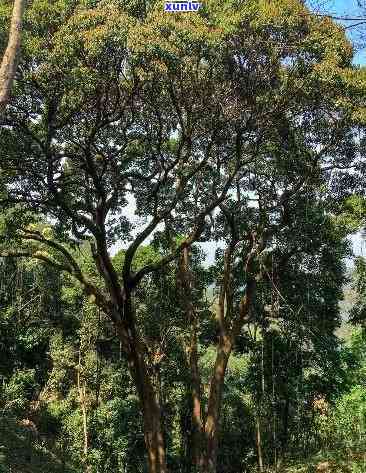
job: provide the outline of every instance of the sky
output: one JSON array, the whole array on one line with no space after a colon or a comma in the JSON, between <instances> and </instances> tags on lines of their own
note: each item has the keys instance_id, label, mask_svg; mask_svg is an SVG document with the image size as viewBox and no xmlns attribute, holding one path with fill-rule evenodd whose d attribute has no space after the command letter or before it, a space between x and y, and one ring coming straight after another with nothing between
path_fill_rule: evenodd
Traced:
<instances>
[{"instance_id":1,"label":"sky","mask_svg":"<svg viewBox=\"0 0 366 473\"><path fill-rule=\"evenodd\" d=\"M345 17L352 17L357 18L361 16L366 16L366 7L363 11L358 5L358 0L307 0L307 4L312 10L319 11L323 13L328 13L334 16ZM354 60L354 64L362 65L366 63L366 49L361 43L360 32L360 28L349 28L347 34L356 46L356 52ZM346 25L350 25L357 22L344 21L346 22L340 22ZM366 25L362 27L366 37Z\"/></svg>"}]
</instances>

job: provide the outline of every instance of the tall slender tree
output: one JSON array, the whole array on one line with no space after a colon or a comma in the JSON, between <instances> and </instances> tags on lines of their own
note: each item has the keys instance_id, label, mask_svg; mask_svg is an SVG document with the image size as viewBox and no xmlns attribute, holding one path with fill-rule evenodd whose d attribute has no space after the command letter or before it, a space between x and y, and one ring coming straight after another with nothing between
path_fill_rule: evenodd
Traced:
<instances>
[{"instance_id":1,"label":"tall slender tree","mask_svg":"<svg viewBox=\"0 0 366 473\"><path fill-rule=\"evenodd\" d=\"M11 21L8 43L5 52L4 52L0 68L0 117L10 99L10 93L15 76L19 59L19 54L21 42L22 19L25 7L26 0L14 0L13 11Z\"/></svg>"}]
</instances>

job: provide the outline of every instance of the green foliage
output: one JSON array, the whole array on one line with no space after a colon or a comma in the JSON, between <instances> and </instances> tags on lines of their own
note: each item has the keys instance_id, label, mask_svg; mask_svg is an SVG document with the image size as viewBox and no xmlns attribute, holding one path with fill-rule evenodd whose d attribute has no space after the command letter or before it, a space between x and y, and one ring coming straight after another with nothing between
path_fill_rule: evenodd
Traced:
<instances>
[{"instance_id":1,"label":"green foliage","mask_svg":"<svg viewBox=\"0 0 366 473\"><path fill-rule=\"evenodd\" d=\"M366 420L366 390L364 386L356 385L352 387L351 391L340 398L336 404L333 415L337 433L336 437L338 442L340 442L344 448L362 452L365 450L365 442L366 428L365 424Z\"/></svg>"},{"instance_id":2,"label":"green foliage","mask_svg":"<svg viewBox=\"0 0 366 473\"><path fill-rule=\"evenodd\" d=\"M360 195L354 194L356 195L352 195L345 200L341 208L341 212L335 219L336 225L340 227L344 231L347 233L355 232L362 228L364 224L364 219L366 207L366 202L364 198Z\"/></svg>"},{"instance_id":3,"label":"green foliage","mask_svg":"<svg viewBox=\"0 0 366 473\"><path fill-rule=\"evenodd\" d=\"M345 258L351 254L345 237L362 225L366 206L361 192L353 195L352 183L360 177L359 156L364 150L356 128L365 125L365 69L352 67L353 49L342 28L328 18L313 15L300 0L207 0L197 14L164 14L163 1L115 0L33 0L26 8L21 60L13 95L0 130L0 304L1 406L9 417L10 438L23 448L35 472L38 458L46 458L44 471L145 473L143 415L153 414L147 402L152 396L162 411L161 427L170 472L193 472L194 425L192 419L193 372L191 355L197 350L202 415L205 419L222 340L232 344L225 380L217 395L222 404L218 471L228 473L247 471L258 462L260 433L265 466L277 468L278 460L316 454L319 448L361 449L364 431L364 335L355 334L350 346L342 347L334 333L341 323L339 304L346 279ZM353 311L353 320L364 320L365 261L356 262L356 285L360 298ZM207 269L198 242L225 245L229 251L218 249L214 263ZM5 42L10 5L0 4L0 44ZM9 445L2 463L13 467L15 447ZM182 247L188 247L183 271ZM110 249L117 243L119 250L112 258ZM250 299L249 287L255 280L255 292ZM224 315L219 324L218 298ZM249 299L251 310L241 313ZM27 257L25 264L11 257Z\"/></svg>"},{"instance_id":4,"label":"green foliage","mask_svg":"<svg viewBox=\"0 0 366 473\"><path fill-rule=\"evenodd\" d=\"M71 343L64 342L61 332L54 335L50 340L50 350L49 355L52 362L52 370L49 376L47 387L52 393L60 393L62 396L66 394L74 382L74 372L76 361L76 355L75 350Z\"/></svg>"},{"instance_id":5,"label":"green foliage","mask_svg":"<svg viewBox=\"0 0 366 473\"><path fill-rule=\"evenodd\" d=\"M91 428L94 433L95 437L94 447L90 453L91 457L91 462L97 470L101 469L112 472L118 468L122 471L126 471L137 472L141 471L142 458L140 456L144 446L144 442L141 430L136 422L136 418L139 410L138 399L133 394L123 399L115 398L109 401L102 407L96 411L93 417Z\"/></svg>"},{"instance_id":6,"label":"green foliage","mask_svg":"<svg viewBox=\"0 0 366 473\"><path fill-rule=\"evenodd\" d=\"M10 410L15 413L19 417L27 411L30 402L35 396L36 391L39 387L36 382L35 377L35 369L30 370L21 370L15 371L3 388L3 396L4 408L6 411Z\"/></svg>"}]
</instances>

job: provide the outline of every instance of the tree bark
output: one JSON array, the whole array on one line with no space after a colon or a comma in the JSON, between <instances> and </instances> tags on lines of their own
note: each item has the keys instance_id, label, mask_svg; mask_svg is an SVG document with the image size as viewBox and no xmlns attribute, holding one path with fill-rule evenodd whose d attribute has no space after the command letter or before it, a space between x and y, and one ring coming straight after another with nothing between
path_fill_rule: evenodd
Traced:
<instances>
[{"instance_id":1,"label":"tree bark","mask_svg":"<svg viewBox=\"0 0 366 473\"><path fill-rule=\"evenodd\" d=\"M194 332L192 344L192 351L189 357L189 361L191 373L192 395L192 447L193 465L198 469L202 467L203 463L203 424L202 417L201 384L201 380L198 368L198 356L197 347L196 332Z\"/></svg>"},{"instance_id":2,"label":"tree bark","mask_svg":"<svg viewBox=\"0 0 366 473\"><path fill-rule=\"evenodd\" d=\"M161 408L149 376L145 362L140 355L136 354L130 362L131 369L136 383L142 408L144 427L144 436L148 459L149 473L167 473L165 449L161 421Z\"/></svg>"},{"instance_id":3,"label":"tree bark","mask_svg":"<svg viewBox=\"0 0 366 473\"><path fill-rule=\"evenodd\" d=\"M258 463L259 471L262 473L264 470L263 459L262 442L261 437L261 433L260 416L258 411L256 414L256 441L257 449Z\"/></svg>"},{"instance_id":4,"label":"tree bark","mask_svg":"<svg viewBox=\"0 0 366 473\"><path fill-rule=\"evenodd\" d=\"M218 348L214 370L211 380L209 393L209 397L206 422L205 425L206 448L203 473L216 473L217 469L217 465L219 430L220 411L221 405L222 394L227 366L232 349L232 342L230 338L226 336L221 338Z\"/></svg>"},{"instance_id":5,"label":"tree bark","mask_svg":"<svg viewBox=\"0 0 366 473\"><path fill-rule=\"evenodd\" d=\"M190 328L190 333L188 345L186 347L190 377L190 384L189 388L191 392L191 447L192 463L196 470L203 466L203 446L204 448L203 435L202 404L201 381L198 364L198 350L197 319L192 298L192 279L190 269L189 247L185 247L180 262L180 281L183 298L182 302L184 307L186 318Z\"/></svg>"},{"instance_id":6,"label":"tree bark","mask_svg":"<svg viewBox=\"0 0 366 473\"><path fill-rule=\"evenodd\" d=\"M262 446L261 423L262 401L264 397L265 393L265 374L264 351L264 332L262 328L261 349L261 395L259 392L256 401L256 439L257 447L258 463L259 471L262 472L264 471L263 450Z\"/></svg>"},{"instance_id":7,"label":"tree bark","mask_svg":"<svg viewBox=\"0 0 366 473\"><path fill-rule=\"evenodd\" d=\"M227 303L231 301L230 290L229 275L231 270L229 260L231 256L229 251L227 255L228 261L226 266L227 270L224 279L224 289L220 298L220 311L219 320L221 331L213 374L211 378L207 414L205 425L206 446L203 473L217 473L217 462L219 443L219 434L220 414L222 395L227 367L235 340L244 324L247 320L254 295L256 286L256 282L254 278L249 276L247 280L245 293L239 305L239 313L237 317L233 322L231 330L228 329L227 322L224 317L224 308L225 298L227 299ZM228 307L229 312L232 312L232 307Z\"/></svg>"},{"instance_id":8,"label":"tree bark","mask_svg":"<svg viewBox=\"0 0 366 473\"><path fill-rule=\"evenodd\" d=\"M281 445L281 453L282 459L285 459L286 453L287 453L288 441L289 416L290 401L289 396L287 393L285 399L285 404L282 418L283 428L282 438Z\"/></svg>"},{"instance_id":9,"label":"tree bark","mask_svg":"<svg viewBox=\"0 0 366 473\"><path fill-rule=\"evenodd\" d=\"M144 355L144 348L137 334L133 324L128 324L128 328L124 325L124 321L131 320L132 314L132 310L131 297L127 295L123 311L123 318L121 322L117 324L117 331L123 346L127 355L129 370L135 384L139 398L143 416L144 432L144 438L147 452L149 473L167 473L166 458L161 417L161 409L157 394L148 371L148 367Z\"/></svg>"},{"instance_id":10,"label":"tree bark","mask_svg":"<svg viewBox=\"0 0 366 473\"><path fill-rule=\"evenodd\" d=\"M9 36L7 47L4 53L0 69L0 115L2 114L6 106L9 101L11 89L17 69L21 39L22 18L25 7L26 0L14 0L14 3Z\"/></svg>"},{"instance_id":11,"label":"tree bark","mask_svg":"<svg viewBox=\"0 0 366 473\"><path fill-rule=\"evenodd\" d=\"M147 452L149 473L167 473L166 458L161 417L161 410L158 393L155 388L146 358L146 348L143 343L136 327L135 316L135 310L132 299L134 286L129 275L125 276L123 287L121 286L115 269L110 258L107 248L104 221L106 213L103 202L97 212L97 225L101 229L97 241L97 247L92 247L92 253L99 271L103 277L109 290L111 301L109 315L114 324L124 352L127 358L129 371L136 387L137 392L143 417L144 437Z\"/></svg>"}]
</instances>

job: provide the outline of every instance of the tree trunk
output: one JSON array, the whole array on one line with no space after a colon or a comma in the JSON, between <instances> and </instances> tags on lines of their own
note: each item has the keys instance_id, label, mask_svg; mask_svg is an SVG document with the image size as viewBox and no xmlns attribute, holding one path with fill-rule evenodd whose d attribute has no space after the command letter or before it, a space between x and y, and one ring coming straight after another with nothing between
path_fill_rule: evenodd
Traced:
<instances>
[{"instance_id":1,"label":"tree trunk","mask_svg":"<svg viewBox=\"0 0 366 473\"><path fill-rule=\"evenodd\" d=\"M203 466L203 425L202 416L201 393L201 381L198 369L198 356L196 335L194 335L195 340L192 344L192 350L189 361L191 373L192 403L192 456L193 464L197 470Z\"/></svg>"},{"instance_id":2,"label":"tree trunk","mask_svg":"<svg viewBox=\"0 0 366 473\"><path fill-rule=\"evenodd\" d=\"M166 458L161 417L161 409L158 398L153 385L144 356L144 349L135 330L133 322L127 329L123 321L117 325L117 331L128 358L128 364L130 373L135 383L141 406L143 416L144 432L144 438L147 452L149 473L167 473ZM131 298L127 295L123 312L123 320L128 321L132 321L132 309Z\"/></svg>"},{"instance_id":3,"label":"tree trunk","mask_svg":"<svg viewBox=\"0 0 366 473\"><path fill-rule=\"evenodd\" d=\"M256 441L258 460L258 464L259 470L261 473L264 471L263 460L262 442L261 437L261 436L260 416L258 411L256 414Z\"/></svg>"},{"instance_id":4,"label":"tree trunk","mask_svg":"<svg viewBox=\"0 0 366 473\"><path fill-rule=\"evenodd\" d=\"M148 457L149 473L167 473L163 433L161 427L161 410L154 395L150 396L149 394L145 396L143 408L144 424L144 436Z\"/></svg>"},{"instance_id":5,"label":"tree trunk","mask_svg":"<svg viewBox=\"0 0 366 473\"><path fill-rule=\"evenodd\" d=\"M152 384L143 355L137 350L133 350L129 357L129 366L131 374L135 382L141 405L143 417L144 431L144 436L148 459L149 473L167 473L165 449L161 421L161 409L159 404L157 395Z\"/></svg>"},{"instance_id":6,"label":"tree trunk","mask_svg":"<svg viewBox=\"0 0 366 473\"><path fill-rule=\"evenodd\" d=\"M233 312L231 293L229 279L230 272L229 255L226 274L224 280L224 288L220 302L220 309L219 320L221 333L217 350L216 360L213 374L211 378L207 415L205 425L206 449L204 462L203 473L217 473L217 462L219 442L219 435L220 413L225 376L228 363L234 343L242 328L248 319L250 309L254 295L256 286L256 282L254 278L248 277L246 284L246 288L245 293L240 302L238 316L233 322L231 331L228 329L226 319L224 313L225 298L229 313Z\"/></svg>"},{"instance_id":7,"label":"tree trunk","mask_svg":"<svg viewBox=\"0 0 366 473\"><path fill-rule=\"evenodd\" d=\"M258 393L256 404L256 441L257 447L258 463L259 471L262 472L264 471L263 450L262 446L261 423L262 402L261 399L263 399L265 394L265 374L264 351L264 331L262 328L261 347L261 393L262 394Z\"/></svg>"},{"instance_id":8,"label":"tree trunk","mask_svg":"<svg viewBox=\"0 0 366 473\"><path fill-rule=\"evenodd\" d=\"M288 393L286 395L285 400L285 404L283 414L283 431L281 445L281 455L284 460L287 452L288 442L288 440L289 415L290 401Z\"/></svg>"},{"instance_id":9,"label":"tree trunk","mask_svg":"<svg viewBox=\"0 0 366 473\"><path fill-rule=\"evenodd\" d=\"M14 0L13 10L8 43L7 47L4 53L0 69L0 115L2 114L8 101L9 101L11 88L13 83L17 67L21 40L21 35L22 19L25 6L26 0Z\"/></svg>"},{"instance_id":10,"label":"tree trunk","mask_svg":"<svg viewBox=\"0 0 366 473\"><path fill-rule=\"evenodd\" d=\"M184 248L180 263L180 273L179 273L183 299L182 302L185 312L186 318L190 328L190 334L189 341L186 347L188 358L188 363L190 374L190 384L188 387L191 393L191 447L192 463L196 471L203 466L203 446L204 448L203 435L202 406L201 395L201 379L198 364L198 353L197 318L192 297L192 278L190 268L190 263L189 248Z\"/></svg>"},{"instance_id":11,"label":"tree trunk","mask_svg":"<svg viewBox=\"0 0 366 473\"><path fill-rule=\"evenodd\" d=\"M232 348L232 343L229 337L226 336L221 338L217 354L213 375L211 379L207 415L205 426L206 445L203 473L217 473L218 440L221 402L225 376L228 363Z\"/></svg>"}]
</instances>

